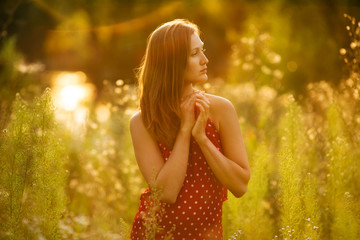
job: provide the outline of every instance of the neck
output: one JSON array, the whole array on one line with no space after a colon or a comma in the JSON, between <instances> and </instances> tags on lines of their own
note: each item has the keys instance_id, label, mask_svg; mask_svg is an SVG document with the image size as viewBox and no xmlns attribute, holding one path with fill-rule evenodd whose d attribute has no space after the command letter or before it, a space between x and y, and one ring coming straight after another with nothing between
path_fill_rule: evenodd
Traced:
<instances>
[{"instance_id":1,"label":"neck","mask_svg":"<svg viewBox=\"0 0 360 240\"><path fill-rule=\"evenodd\" d=\"M185 84L183 89L182 98L184 98L189 95L193 93L194 90L191 83L187 83L189 84Z\"/></svg>"}]
</instances>

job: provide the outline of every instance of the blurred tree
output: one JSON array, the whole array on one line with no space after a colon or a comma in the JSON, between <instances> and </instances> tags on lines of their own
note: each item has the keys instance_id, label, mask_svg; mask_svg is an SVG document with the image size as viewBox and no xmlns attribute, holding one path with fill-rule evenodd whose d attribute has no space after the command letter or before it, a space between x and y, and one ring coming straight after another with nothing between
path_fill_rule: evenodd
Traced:
<instances>
[{"instance_id":1,"label":"blurred tree","mask_svg":"<svg viewBox=\"0 0 360 240\"><path fill-rule=\"evenodd\" d=\"M226 79L231 64L230 59L232 41L228 36L230 32L243 34L249 24L254 24L262 31L268 32L274 39L273 50L281 55L283 60L281 65L285 70L282 84L286 90L303 91L306 83L321 80L336 82L341 73L341 66L338 55L338 47L343 45L344 35L342 13L347 12L356 17L360 15L360 2L353 0L319 0L315 1L303 0L292 1L282 0L267 1L261 0L256 1L204 0L166 1L162 0L154 1L108 0L104 1L94 0L89 1L83 0L72 2L57 0L43 0L21 1L3 0L1 4L1 29L5 38L17 35L17 48L29 62L42 61L48 70L80 70L85 72L99 89L104 79L114 81L122 77L127 83L133 83L135 79L133 70L138 66L145 51L146 39L150 32L158 25L174 18L188 18L200 26L208 50L210 79L219 77ZM75 42L73 47L81 54L67 56L68 61L47 49L50 41L53 45L58 33L63 36L66 32ZM86 34L86 45L79 47L77 37ZM86 26L67 24L77 22L86 22Z\"/></svg>"}]
</instances>

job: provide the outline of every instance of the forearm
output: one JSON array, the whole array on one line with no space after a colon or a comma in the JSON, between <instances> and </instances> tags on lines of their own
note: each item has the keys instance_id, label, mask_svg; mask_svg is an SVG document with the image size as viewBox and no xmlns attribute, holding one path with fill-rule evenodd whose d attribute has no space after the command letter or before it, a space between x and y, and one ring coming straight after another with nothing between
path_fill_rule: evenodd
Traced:
<instances>
[{"instance_id":1,"label":"forearm","mask_svg":"<svg viewBox=\"0 0 360 240\"><path fill-rule=\"evenodd\" d=\"M247 186L250 176L250 172L248 169L241 166L235 162L228 158L216 148L214 144L205 136L204 136L197 140L197 141L205 157L208 164L219 181L227 188L237 197L241 196L246 192Z\"/></svg>"},{"instance_id":2,"label":"forearm","mask_svg":"<svg viewBox=\"0 0 360 240\"><path fill-rule=\"evenodd\" d=\"M156 186L163 191L162 198L161 200L171 203L175 202L183 184L185 178L187 167L190 144L191 133L192 132L180 129L175 141L174 146L170 155L168 159L164 164L157 176L155 182Z\"/></svg>"}]
</instances>

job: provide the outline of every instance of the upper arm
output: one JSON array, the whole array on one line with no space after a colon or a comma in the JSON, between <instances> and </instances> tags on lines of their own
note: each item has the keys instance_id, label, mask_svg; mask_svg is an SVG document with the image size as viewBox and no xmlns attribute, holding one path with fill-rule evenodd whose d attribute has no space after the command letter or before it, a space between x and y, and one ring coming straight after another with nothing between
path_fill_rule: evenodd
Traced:
<instances>
[{"instance_id":1,"label":"upper arm","mask_svg":"<svg viewBox=\"0 0 360 240\"><path fill-rule=\"evenodd\" d=\"M144 125L141 116L141 112L137 112L131 117L130 122L130 129L133 146L134 151L137 163L141 172L148 184L154 183L155 180L159 172L164 164L164 161L160 150L156 143L147 130Z\"/></svg>"},{"instance_id":2,"label":"upper arm","mask_svg":"<svg viewBox=\"0 0 360 240\"><path fill-rule=\"evenodd\" d=\"M219 128L220 137L224 153L225 156L236 163L241 167L248 170L250 175L250 170L248 160L244 143L241 131L236 112L234 107L230 101L220 97L216 104L216 109L218 114Z\"/></svg>"}]
</instances>

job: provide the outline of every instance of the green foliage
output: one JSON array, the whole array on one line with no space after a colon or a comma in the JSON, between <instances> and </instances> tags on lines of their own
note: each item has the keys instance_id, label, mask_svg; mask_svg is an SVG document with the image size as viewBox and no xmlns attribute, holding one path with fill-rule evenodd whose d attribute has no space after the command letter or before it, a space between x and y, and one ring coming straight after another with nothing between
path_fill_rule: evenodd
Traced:
<instances>
[{"instance_id":1,"label":"green foliage","mask_svg":"<svg viewBox=\"0 0 360 240\"><path fill-rule=\"evenodd\" d=\"M302 223L304 218L304 213L301 201L301 173L302 169L301 158L304 156L302 146L304 146L304 140L303 121L301 118L302 114L300 108L290 95L286 113L285 115L280 123L280 134L281 144L279 152L279 158L280 162L279 169L279 176L280 174L279 183L280 193L279 200L281 215L280 214L281 221L280 228L281 235L285 238L298 239L302 239L303 233Z\"/></svg>"},{"instance_id":2,"label":"green foliage","mask_svg":"<svg viewBox=\"0 0 360 240\"><path fill-rule=\"evenodd\" d=\"M357 160L352 154L351 146L349 140L345 137L344 124L340 116L339 106L333 103L328 110L328 132L329 144L327 150L328 165L326 204L328 205L326 218L327 217L330 230L330 237L333 239L356 239L360 237L359 207L359 203L354 200L353 194L358 195L358 186L354 186L353 181L359 175L357 169Z\"/></svg>"},{"instance_id":3,"label":"green foliage","mask_svg":"<svg viewBox=\"0 0 360 240\"><path fill-rule=\"evenodd\" d=\"M235 42L232 46L232 65L229 78L229 82L233 83L240 82L253 82L258 87L266 85L271 86L279 91L282 87L281 83L284 73L281 64L281 56L273 50L272 44L273 40L269 33L259 31L254 24L251 24L247 33L243 34L241 38L237 36L235 38Z\"/></svg>"},{"instance_id":4,"label":"green foliage","mask_svg":"<svg viewBox=\"0 0 360 240\"><path fill-rule=\"evenodd\" d=\"M303 239L310 239L314 240L321 239L321 234L322 228L320 221L320 210L318 200L318 195L317 191L319 186L318 181L314 175L309 172L305 177L301 196L304 206L304 214L305 219L304 234Z\"/></svg>"},{"instance_id":5,"label":"green foliage","mask_svg":"<svg viewBox=\"0 0 360 240\"><path fill-rule=\"evenodd\" d=\"M224 203L223 225L226 238L231 237L231 239L270 239L273 234L273 228L269 213L270 211L270 204L268 199L269 181L269 164L271 161L271 154L265 144L261 144L255 152L253 156L253 161L251 165L252 176L248 186L247 193L242 198L237 199L231 193L228 201Z\"/></svg>"},{"instance_id":6,"label":"green foliage","mask_svg":"<svg viewBox=\"0 0 360 240\"><path fill-rule=\"evenodd\" d=\"M22 92L23 89L32 87L25 93L33 98L35 94L40 93L41 86L37 83L37 85L34 85L29 73L33 74L37 72L43 68L42 64L36 63L26 65L24 62L23 56L17 51L16 46L17 41L15 37L11 37L2 41L0 47L0 116L0 128L3 129L7 124L9 120L10 116L12 103L15 99L15 93ZM31 77L35 78L34 76Z\"/></svg>"},{"instance_id":7,"label":"green foliage","mask_svg":"<svg viewBox=\"0 0 360 240\"><path fill-rule=\"evenodd\" d=\"M14 104L12 118L1 140L0 158L1 162L0 175L0 216L1 220L0 233L1 238L12 239L37 239L41 238L54 239L61 239L58 222L65 210L66 196L64 191L66 176L64 165L66 157L62 144L61 139L57 136L58 132L54 119L54 109L51 98L51 94L48 89L41 98L36 98L34 102L29 104L22 100L18 94Z\"/></svg>"}]
</instances>

